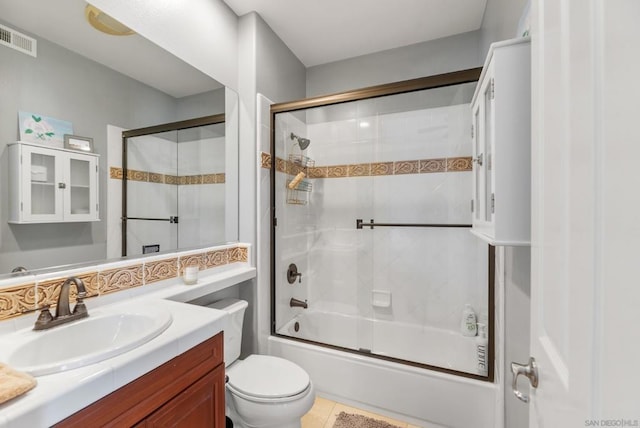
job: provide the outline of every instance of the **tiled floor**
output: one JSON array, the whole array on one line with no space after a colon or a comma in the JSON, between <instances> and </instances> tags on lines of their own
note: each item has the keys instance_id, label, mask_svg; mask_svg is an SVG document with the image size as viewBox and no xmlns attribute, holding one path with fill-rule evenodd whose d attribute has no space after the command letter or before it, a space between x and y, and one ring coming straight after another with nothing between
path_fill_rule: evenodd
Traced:
<instances>
[{"instance_id":1,"label":"tiled floor","mask_svg":"<svg viewBox=\"0 0 640 428\"><path fill-rule=\"evenodd\" d=\"M404 422L349 406L317 396L313 407L302 419L302 428L332 428L335 421L340 412L344 412L363 415L369 417L382 420L398 426L402 428L421 428Z\"/></svg>"}]
</instances>

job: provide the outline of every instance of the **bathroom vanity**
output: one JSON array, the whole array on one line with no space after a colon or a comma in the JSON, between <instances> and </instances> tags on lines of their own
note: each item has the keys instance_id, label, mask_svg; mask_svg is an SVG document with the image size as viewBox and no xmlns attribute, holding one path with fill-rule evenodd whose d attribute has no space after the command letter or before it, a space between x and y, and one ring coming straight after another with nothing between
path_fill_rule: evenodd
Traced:
<instances>
[{"instance_id":1,"label":"bathroom vanity","mask_svg":"<svg viewBox=\"0 0 640 428\"><path fill-rule=\"evenodd\" d=\"M55 425L55 428L91 426L133 426L138 427L171 426L192 426L223 427L225 422L225 370L223 360L223 333L221 332L214 337L176 357L159 367Z\"/></svg>"},{"instance_id":2,"label":"bathroom vanity","mask_svg":"<svg viewBox=\"0 0 640 428\"><path fill-rule=\"evenodd\" d=\"M121 353L98 360L88 358L94 353L86 334L77 333L58 336L58 349L75 349L73 365L55 363L61 352L50 352L38 360L57 367L37 379L37 386L25 394L0 405L0 428L32 426L78 427L93 426L133 426L138 427L175 425L225 427L225 376L223 340L228 318L226 312L185 302L204 298L255 277L255 269L246 263L236 263L200 273L197 284L185 285L180 277L86 300L90 317L44 331L32 332L37 313L33 313L0 323L0 360L6 361L17 370L28 371L24 347L19 347L34 335L49 335L71 326L90 325L96 336L109 336L100 320L105 318L112 320L114 314L120 314L126 324L139 328L144 316L154 317L153 313L170 314L170 324L149 340ZM159 261L157 256L145 259L148 267ZM21 357L11 363L12 356L17 350ZM60 275L75 275L74 271L66 271ZM76 358L84 360L76 364Z\"/></svg>"}]
</instances>

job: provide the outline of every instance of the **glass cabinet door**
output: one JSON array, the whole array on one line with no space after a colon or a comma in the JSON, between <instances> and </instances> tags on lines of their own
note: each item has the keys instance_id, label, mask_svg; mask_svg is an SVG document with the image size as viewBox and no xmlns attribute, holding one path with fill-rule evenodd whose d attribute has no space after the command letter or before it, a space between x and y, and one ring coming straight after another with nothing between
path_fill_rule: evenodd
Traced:
<instances>
[{"instance_id":1,"label":"glass cabinet door","mask_svg":"<svg viewBox=\"0 0 640 428\"><path fill-rule=\"evenodd\" d=\"M493 78L491 78L483 89L484 117L484 127L483 131L484 147L484 185L485 183L484 195L485 199L484 204L484 220L490 223L493 221L493 207L494 209L493 198L494 193L493 186L493 178L492 174L493 168L493 91Z\"/></svg>"},{"instance_id":2,"label":"glass cabinet door","mask_svg":"<svg viewBox=\"0 0 640 428\"><path fill-rule=\"evenodd\" d=\"M21 158L24 163L23 174L24 190L21 209L25 220L32 221L55 221L61 218L61 207L62 201L60 195L60 174L60 164L54 152L44 149L26 148Z\"/></svg>"},{"instance_id":3,"label":"glass cabinet door","mask_svg":"<svg viewBox=\"0 0 640 428\"><path fill-rule=\"evenodd\" d=\"M65 212L67 216L76 220L86 217L95 216L96 204L95 180L96 168L95 158L89 157L83 157L71 154L68 162L69 172L67 183L68 188L65 197Z\"/></svg>"}]
</instances>

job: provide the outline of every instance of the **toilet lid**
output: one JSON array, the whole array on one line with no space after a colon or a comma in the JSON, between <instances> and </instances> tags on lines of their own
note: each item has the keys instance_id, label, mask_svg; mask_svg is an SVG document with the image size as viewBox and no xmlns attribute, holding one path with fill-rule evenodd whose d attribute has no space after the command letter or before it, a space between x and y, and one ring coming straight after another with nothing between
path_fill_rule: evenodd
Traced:
<instances>
[{"instance_id":1,"label":"toilet lid","mask_svg":"<svg viewBox=\"0 0 640 428\"><path fill-rule=\"evenodd\" d=\"M310 382L308 374L300 367L293 362L277 357L262 355L252 355L228 368L227 373L229 377L228 385L239 392L251 396L261 398L275 398L288 397L299 394L307 388Z\"/></svg>"}]
</instances>

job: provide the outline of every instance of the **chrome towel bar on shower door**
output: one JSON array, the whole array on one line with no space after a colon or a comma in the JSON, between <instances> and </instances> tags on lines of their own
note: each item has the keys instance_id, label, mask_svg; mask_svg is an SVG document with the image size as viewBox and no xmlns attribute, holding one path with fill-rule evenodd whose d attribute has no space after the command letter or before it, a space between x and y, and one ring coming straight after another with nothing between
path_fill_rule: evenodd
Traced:
<instances>
[{"instance_id":1,"label":"chrome towel bar on shower door","mask_svg":"<svg viewBox=\"0 0 640 428\"><path fill-rule=\"evenodd\" d=\"M370 219L370 223L363 223L363 219L356 219L356 229L363 229L363 227L369 227L371 230L375 227L422 227L445 228L470 228L473 226L470 224L432 224L410 223L375 223L374 219Z\"/></svg>"}]
</instances>

